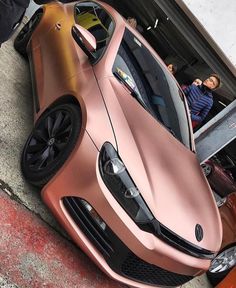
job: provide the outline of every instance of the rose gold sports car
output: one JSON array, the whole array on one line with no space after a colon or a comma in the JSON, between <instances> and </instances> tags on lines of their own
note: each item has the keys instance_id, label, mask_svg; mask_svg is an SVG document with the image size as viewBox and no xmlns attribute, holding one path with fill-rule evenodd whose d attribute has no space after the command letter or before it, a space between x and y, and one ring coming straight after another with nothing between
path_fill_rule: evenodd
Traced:
<instances>
[{"instance_id":1,"label":"rose gold sports car","mask_svg":"<svg viewBox=\"0 0 236 288\"><path fill-rule=\"evenodd\" d=\"M179 286L208 269L211 260L220 248L222 233L221 223L218 210L212 193L195 155L192 129L186 102L181 90L163 62L156 53L137 31L132 28L116 11L106 4L95 1L81 1L63 5L58 2L48 4L39 9L18 35L14 44L16 49L24 56L29 58L34 93L35 124L23 150L21 164L24 177L32 184L42 187L42 195L43 199L72 238L95 262L104 271L111 277L130 286L138 287Z\"/></svg>"}]
</instances>

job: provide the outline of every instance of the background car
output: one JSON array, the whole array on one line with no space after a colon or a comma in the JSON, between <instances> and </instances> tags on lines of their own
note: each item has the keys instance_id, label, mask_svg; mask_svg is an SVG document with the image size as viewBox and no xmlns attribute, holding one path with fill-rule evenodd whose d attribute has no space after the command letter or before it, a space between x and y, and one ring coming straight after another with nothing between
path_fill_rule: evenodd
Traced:
<instances>
[{"instance_id":1,"label":"background car","mask_svg":"<svg viewBox=\"0 0 236 288\"><path fill-rule=\"evenodd\" d=\"M223 229L223 237L222 242L221 249L219 253L212 262L208 272L207 273L208 278L214 287L222 281L222 284L219 285L219 287L229 288L234 286L226 286L226 283L231 283L232 285L236 283L232 280L235 279L236 255L236 192L229 194L226 198L217 197L217 201L221 217ZM227 278L226 276L231 270L235 271ZM225 281L223 280L226 277Z\"/></svg>"},{"instance_id":2,"label":"background car","mask_svg":"<svg viewBox=\"0 0 236 288\"><path fill-rule=\"evenodd\" d=\"M228 171L230 171L232 176L233 176L235 180L236 176L236 150L235 152L236 139L235 139L228 144L222 149L213 156L213 160L221 166Z\"/></svg>"},{"instance_id":3,"label":"background car","mask_svg":"<svg viewBox=\"0 0 236 288\"><path fill-rule=\"evenodd\" d=\"M236 183L233 176L231 172L225 169L219 164L215 161L213 160L209 160L202 164L202 168L204 169L204 173L211 187L216 193L222 197L224 197L233 192L236 191Z\"/></svg>"},{"instance_id":4,"label":"background car","mask_svg":"<svg viewBox=\"0 0 236 288\"><path fill-rule=\"evenodd\" d=\"M128 285L136 287L179 286L207 270L210 264L220 247L222 230L219 214L214 198L196 157L192 130L186 100L177 82L164 63L142 36L128 24L124 18L108 5L93 1L82 1L63 5L59 2L51 3L40 8L19 34L15 41L15 48L24 56L28 55L32 77L35 115L34 129L26 142L22 155L21 166L23 174L27 181L42 188L41 192L43 199L72 238L95 262L105 272L111 277Z\"/></svg>"}]
</instances>

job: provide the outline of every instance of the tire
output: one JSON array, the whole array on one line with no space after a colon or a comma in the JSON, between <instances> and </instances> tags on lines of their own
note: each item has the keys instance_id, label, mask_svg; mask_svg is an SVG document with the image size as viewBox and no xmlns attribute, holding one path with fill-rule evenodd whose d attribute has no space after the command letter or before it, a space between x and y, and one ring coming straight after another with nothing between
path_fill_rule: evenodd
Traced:
<instances>
[{"instance_id":1,"label":"tire","mask_svg":"<svg viewBox=\"0 0 236 288\"><path fill-rule=\"evenodd\" d=\"M40 21L40 20L42 16L43 15L42 10L38 10L25 25L18 34L14 41L14 47L18 53L19 53L25 58L27 58L27 53L26 48L27 50L27 45L31 37L33 32Z\"/></svg>"},{"instance_id":2,"label":"tire","mask_svg":"<svg viewBox=\"0 0 236 288\"><path fill-rule=\"evenodd\" d=\"M212 260L211 265L208 271L207 272L207 276L210 282L214 287L223 280L236 264L236 243L235 243L226 247L220 251L216 257Z\"/></svg>"},{"instance_id":3,"label":"tire","mask_svg":"<svg viewBox=\"0 0 236 288\"><path fill-rule=\"evenodd\" d=\"M72 104L63 104L55 107L43 114L36 123L23 149L21 161L21 167L23 175L27 181L35 186L42 187L51 179L62 166L70 155L76 144L81 130L81 114L77 106Z\"/></svg>"}]
</instances>

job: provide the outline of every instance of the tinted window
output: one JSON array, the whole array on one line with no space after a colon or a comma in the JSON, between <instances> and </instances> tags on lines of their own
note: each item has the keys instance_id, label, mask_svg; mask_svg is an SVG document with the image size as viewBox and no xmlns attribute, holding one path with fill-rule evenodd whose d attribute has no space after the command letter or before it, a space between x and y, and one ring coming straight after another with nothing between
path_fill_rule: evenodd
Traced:
<instances>
[{"instance_id":1,"label":"tinted window","mask_svg":"<svg viewBox=\"0 0 236 288\"><path fill-rule=\"evenodd\" d=\"M96 40L97 44L97 48L95 54L98 59L108 44L114 29L114 24L111 17L109 15L102 7L97 4L93 2L82 2L75 5L75 22L79 25L86 29L91 33L92 33Z\"/></svg>"},{"instance_id":2,"label":"tinted window","mask_svg":"<svg viewBox=\"0 0 236 288\"><path fill-rule=\"evenodd\" d=\"M154 57L144 45L128 30L126 30L113 67L113 74L130 89L137 100L155 119L161 123L178 139L186 146L190 148L190 137L186 110L182 98L183 96L181 91L163 63Z\"/></svg>"}]
</instances>

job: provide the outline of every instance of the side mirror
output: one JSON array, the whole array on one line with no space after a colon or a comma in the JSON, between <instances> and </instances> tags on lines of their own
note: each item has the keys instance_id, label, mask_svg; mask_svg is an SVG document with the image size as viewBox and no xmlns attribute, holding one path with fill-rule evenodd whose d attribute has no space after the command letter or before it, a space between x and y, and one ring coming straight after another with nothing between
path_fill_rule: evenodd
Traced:
<instances>
[{"instance_id":1,"label":"side mirror","mask_svg":"<svg viewBox=\"0 0 236 288\"><path fill-rule=\"evenodd\" d=\"M89 59L94 60L95 58L94 52L96 48L96 40L94 36L87 30L81 26L77 24L76 23L73 27L72 25L72 35L74 39L80 47L88 57Z\"/></svg>"}]
</instances>

